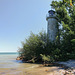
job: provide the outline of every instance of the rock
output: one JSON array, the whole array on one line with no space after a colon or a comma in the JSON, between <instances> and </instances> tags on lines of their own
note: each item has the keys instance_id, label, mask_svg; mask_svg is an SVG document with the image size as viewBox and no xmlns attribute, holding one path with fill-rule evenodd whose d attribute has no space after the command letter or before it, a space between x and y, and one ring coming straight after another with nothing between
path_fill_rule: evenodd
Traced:
<instances>
[{"instance_id":1,"label":"rock","mask_svg":"<svg viewBox=\"0 0 75 75\"><path fill-rule=\"evenodd\" d=\"M47 71L48 71L48 69L44 70Z\"/></svg>"},{"instance_id":2,"label":"rock","mask_svg":"<svg viewBox=\"0 0 75 75\"><path fill-rule=\"evenodd\" d=\"M65 66L66 70L68 68L75 69L75 60L68 60L70 61L62 62L55 62L57 63L61 65L61 64Z\"/></svg>"},{"instance_id":3,"label":"rock","mask_svg":"<svg viewBox=\"0 0 75 75\"><path fill-rule=\"evenodd\" d=\"M23 58L24 57L20 56L15 59L17 60L23 60Z\"/></svg>"},{"instance_id":4,"label":"rock","mask_svg":"<svg viewBox=\"0 0 75 75\"><path fill-rule=\"evenodd\" d=\"M17 57L16 60L20 60L20 57Z\"/></svg>"}]
</instances>

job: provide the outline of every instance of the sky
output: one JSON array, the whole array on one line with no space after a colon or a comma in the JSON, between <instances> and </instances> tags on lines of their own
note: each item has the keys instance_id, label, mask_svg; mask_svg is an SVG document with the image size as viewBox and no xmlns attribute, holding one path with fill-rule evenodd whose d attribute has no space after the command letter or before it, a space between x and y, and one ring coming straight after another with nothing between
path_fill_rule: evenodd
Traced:
<instances>
[{"instance_id":1,"label":"sky","mask_svg":"<svg viewBox=\"0 0 75 75\"><path fill-rule=\"evenodd\" d=\"M21 48L22 46L21 42L24 41L25 41L26 38L28 38L28 35L29 37L31 30L34 34L38 34L42 29L46 31L47 31L47 26L46 15L51 8L50 5L52 0L0 0L0 52L16 52L20 46Z\"/></svg>"}]
</instances>

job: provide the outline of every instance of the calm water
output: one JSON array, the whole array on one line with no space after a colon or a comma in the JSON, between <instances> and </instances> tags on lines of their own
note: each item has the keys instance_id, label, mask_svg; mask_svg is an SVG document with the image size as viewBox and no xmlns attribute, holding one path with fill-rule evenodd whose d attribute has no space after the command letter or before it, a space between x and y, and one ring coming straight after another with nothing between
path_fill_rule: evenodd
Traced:
<instances>
[{"instance_id":1,"label":"calm water","mask_svg":"<svg viewBox=\"0 0 75 75\"><path fill-rule=\"evenodd\" d=\"M13 53L9 53L11 52L7 53L0 53L0 69L3 68L10 68L8 69L13 68L29 68L36 65L37 64L24 63L23 64L21 60L16 60L16 58L17 58L19 54L17 52Z\"/></svg>"},{"instance_id":2,"label":"calm water","mask_svg":"<svg viewBox=\"0 0 75 75\"><path fill-rule=\"evenodd\" d=\"M5 53L1 52L0 55L0 68L6 68L17 67L19 64L17 60L16 61L16 57L18 56L18 53L16 52L11 52L13 53L7 52Z\"/></svg>"},{"instance_id":3,"label":"calm water","mask_svg":"<svg viewBox=\"0 0 75 75\"><path fill-rule=\"evenodd\" d=\"M37 67L38 65L37 64L30 64L30 63L22 63L22 61L20 60L19 61L15 59L17 58L18 55L18 53L0 53L0 75L29 75L29 74L27 74L27 72L29 72L30 69L32 69L33 67ZM26 72L26 71L28 71ZM26 74L25 73L26 73Z\"/></svg>"},{"instance_id":4,"label":"calm water","mask_svg":"<svg viewBox=\"0 0 75 75\"><path fill-rule=\"evenodd\" d=\"M51 70L55 68L49 67L51 68L47 67L38 67L41 65L39 64L26 63L22 63L22 61L17 61L16 59L18 55L18 53L0 53L0 75L47 75L47 72L44 71L47 69L51 69Z\"/></svg>"}]
</instances>

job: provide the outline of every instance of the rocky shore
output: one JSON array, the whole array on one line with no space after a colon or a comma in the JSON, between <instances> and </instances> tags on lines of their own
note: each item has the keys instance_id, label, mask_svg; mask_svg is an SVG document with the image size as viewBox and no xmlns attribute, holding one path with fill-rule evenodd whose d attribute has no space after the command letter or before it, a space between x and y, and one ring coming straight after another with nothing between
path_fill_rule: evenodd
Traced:
<instances>
[{"instance_id":1,"label":"rocky shore","mask_svg":"<svg viewBox=\"0 0 75 75\"><path fill-rule=\"evenodd\" d=\"M62 69L58 69L60 70L57 70L47 75L75 75L75 70L73 69L66 69L68 70Z\"/></svg>"},{"instance_id":2,"label":"rocky shore","mask_svg":"<svg viewBox=\"0 0 75 75\"><path fill-rule=\"evenodd\" d=\"M68 60L70 61L62 62L57 62L55 63L63 66L61 67L65 68L63 70L59 69L57 72L56 70L54 75L75 75L75 60Z\"/></svg>"},{"instance_id":3,"label":"rocky shore","mask_svg":"<svg viewBox=\"0 0 75 75\"><path fill-rule=\"evenodd\" d=\"M59 66L55 69L52 69L52 70L48 68L44 70L44 71L49 74L46 75L75 75L75 60L68 60L70 61L62 62L55 62L55 65ZM22 57L19 57L15 60L22 60ZM43 68L43 66L41 67L40 65L40 68ZM49 67L49 66L48 65L48 67ZM39 69L38 68L38 70L39 70Z\"/></svg>"}]
</instances>

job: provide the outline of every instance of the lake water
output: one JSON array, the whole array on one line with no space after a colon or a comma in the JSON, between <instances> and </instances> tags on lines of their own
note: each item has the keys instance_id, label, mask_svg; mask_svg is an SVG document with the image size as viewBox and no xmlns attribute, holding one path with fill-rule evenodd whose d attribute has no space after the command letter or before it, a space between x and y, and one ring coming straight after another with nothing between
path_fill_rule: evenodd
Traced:
<instances>
[{"instance_id":1,"label":"lake water","mask_svg":"<svg viewBox=\"0 0 75 75\"><path fill-rule=\"evenodd\" d=\"M19 53L15 52L10 53L12 52L8 52L4 53L6 52L2 53L1 51L0 56L0 68L11 68L15 66L16 68L19 64L18 65L17 60L15 60L18 55L18 54Z\"/></svg>"},{"instance_id":2,"label":"lake water","mask_svg":"<svg viewBox=\"0 0 75 75\"><path fill-rule=\"evenodd\" d=\"M29 75L29 74L27 74L28 70L29 70L35 66L36 67L39 66L37 64L31 64L31 63L22 63L22 61L21 60L18 61L18 60L16 60L17 57L19 54L17 52L10 53L9 51L8 53L0 53L0 75ZM25 74L26 73L26 74Z\"/></svg>"},{"instance_id":3,"label":"lake water","mask_svg":"<svg viewBox=\"0 0 75 75\"><path fill-rule=\"evenodd\" d=\"M41 67L41 64L33 64L33 63L22 63L22 61L19 61L15 59L17 58L18 55L18 53L0 53L0 75L48 75L48 73L50 73L51 71L55 69L59 69L57 67ZM49 71L46 70L49 70ZM50 71L50 72L49 71ZM50 74L49 75L50 75Z\"/></svg>"}]
</instances>

